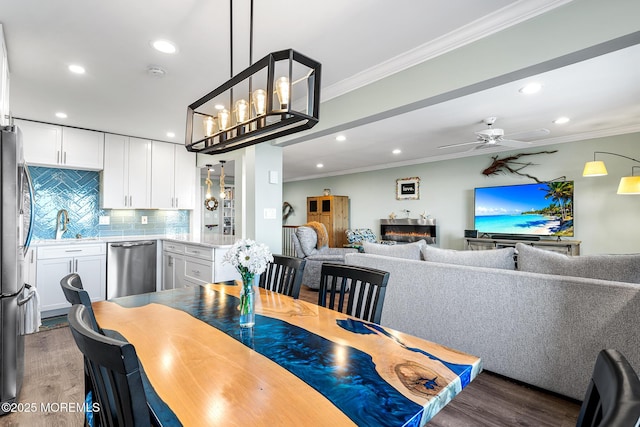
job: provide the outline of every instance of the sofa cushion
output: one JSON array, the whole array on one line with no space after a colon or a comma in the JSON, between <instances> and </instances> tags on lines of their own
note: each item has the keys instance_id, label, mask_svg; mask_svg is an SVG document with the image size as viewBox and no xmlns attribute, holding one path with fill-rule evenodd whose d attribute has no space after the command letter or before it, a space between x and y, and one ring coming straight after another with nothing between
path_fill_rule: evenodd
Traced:
<instances>
[{"instance_id":1,"label":"sofa cushion","mask_svg":"<svg viewBox=\"0 0 640 427\"><path fill-rule=\"evenodd\" d=\"M421 247L426 245L426 240L419 240L419 241L406 244L389 245L367 242L363 242L364 252L369 254L382 255L392 257L417 260L421 260Z\"/></svg>"},{"instance_id":2,"label":"sofa cushion","mask_svg":"<svg viewBox=\"0 0 640 427\"><path fill-rule=\"evenodd\" d=\"M310 227L305 226L297 227L295 233L300 243L301 248L305 256L313 255L319 252L316 247L317 241L317 235L315 231Z\"/></svg>"},{"instance_id":3,"label":"sofa cushion","mask_svg":"<svg viewBox=\"0 0 640 427\"><path fill-rule=\"evenodd\" d=\"M518 270L530 272L589 278L632 283L640 283L640 254L618 255L594 255L570 256L540 249L519 242L516 246L518 254Z\"/></svg>"},{"instance_id":4,"label":"sofa cushion","mask_svg":"<svg viewBox=\"0 0 640 427\"><path fill-rule=\"evenodd\" d=\"M376 242L377 238L371 229L367 228L362 228L360 229L350 229L346 230L346 234L347 240L349 244L360 244L365 241L372 242Z\"/></svg>"},{"instance_id":5,"label":"sofa cushion","mask_svg":"<svg viewBox=\"0 0 640 427\"><path fill-rule=\"evenodd\" d=\"M492 250L484 250L478 251L442 249L426 245L422 249L423 260L435 262L479 267L494 268L510 270L515 270L514 253L514 247Z\"/></svg>"}]
</instances>

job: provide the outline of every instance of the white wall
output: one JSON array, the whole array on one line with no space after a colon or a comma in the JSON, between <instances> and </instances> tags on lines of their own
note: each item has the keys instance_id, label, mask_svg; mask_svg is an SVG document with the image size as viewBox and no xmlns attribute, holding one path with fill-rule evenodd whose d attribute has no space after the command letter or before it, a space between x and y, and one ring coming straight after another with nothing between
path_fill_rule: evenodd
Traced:
<instances>
[{"instance_id":1,"label":"white wall","mask_svg":"<svg viewBox=\"0 0 640 427\"><path fill-rule=\"evenodd\" d=\"M306 197L321 195L324 188L331 188L332 194L350 196L350 228L371 228L379 235L379 220L394 212L401 218L403 209L410 209L410 218L418 218L420 213L425 212L437 219L438 246L453 249L464 249L463 230L473 228L473 191L475 187L530 183L532 179L511 175L485 176L480 173L491 163L491 156L505 157L510 154L558 149L558 153L527 156L523 159L536 163L523 171L542 180L550 180L563 175L569 180L575 180L574 207L575 239L582 241L581 254L608 253L640 253L640 196L623 196L615 194L620 177L631 175L632 161L612 156L599 155L598 159L605 161L610 175L602 177L582 178L582 171L585 162L593 159L593 151L608 151L640 159L640 133L617 136L479 156L312 180L284 183L282 200L290 203L296 212L287 221L288 226L306 223ZM400 201L395 199L396 178L420 177L420 200Z\"/></svg>"}]
</instances>

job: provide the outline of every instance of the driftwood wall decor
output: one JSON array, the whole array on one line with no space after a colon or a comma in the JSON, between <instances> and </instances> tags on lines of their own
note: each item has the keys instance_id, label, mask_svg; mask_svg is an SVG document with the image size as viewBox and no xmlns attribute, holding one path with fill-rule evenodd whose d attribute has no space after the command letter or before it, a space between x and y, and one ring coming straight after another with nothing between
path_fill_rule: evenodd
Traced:
<instances>
[{"instance_id":1,"label":"driftwood wall decor","mask_svg":"<svg viewBox=\"0 0 640 427\"><path fill-rule=\"evenodd\" d=\"M526 173L520 171L528 166L535 165L531 162L517 162L521 157L542 154L551 154L557 152L557 150L551 151L544 151L533 153L521 153L499 159L497 155L492 157L493 161L491 165L481 172L486 176L490 176L493 175L511 173L530 178L539 183L542 182L535 177Z\"/></svg>"}]
</instances>

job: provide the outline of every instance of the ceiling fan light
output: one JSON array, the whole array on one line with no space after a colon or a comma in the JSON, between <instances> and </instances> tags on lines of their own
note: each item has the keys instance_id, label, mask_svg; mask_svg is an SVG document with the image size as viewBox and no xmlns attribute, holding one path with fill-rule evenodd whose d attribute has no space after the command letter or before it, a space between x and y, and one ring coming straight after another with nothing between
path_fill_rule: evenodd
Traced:
<instances>
[{"instance_id":1,"label":"ceiling fan light","mask_svg":"<svg viewBox=\"0 0 640 427\"><path fill-rule=\"evenodd\" d=\"M624 195L640 195L640 176L629 176L621 178L617 192L617 194Z\"/></svg>"},{"instance_id":2,"label":"ceiling fan light","mask_svg":"<svg viewBox=\"0 0 640 427\"><path fill-rule=\"evenodd\" d=\"M600 176L604 176L608 174L606 167L603 161L589 161L591 162L586 162L583 171L583 176L586 177Z\"/></svg>"}]
</instances>

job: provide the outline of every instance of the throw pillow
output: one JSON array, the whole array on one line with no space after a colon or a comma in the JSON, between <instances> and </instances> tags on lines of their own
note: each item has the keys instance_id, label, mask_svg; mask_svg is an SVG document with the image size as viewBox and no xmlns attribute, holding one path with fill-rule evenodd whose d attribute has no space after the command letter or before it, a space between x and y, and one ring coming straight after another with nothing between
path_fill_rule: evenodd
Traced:
<instances>
[{"instance_id":1,"label":"throw pillow","mask_svg":"<svg viewBox=\"0 0 640 427\"><path fill-rule=\"evenodd\" d=\"M477 267L494 268L510 270L515 270L514 254L515 252L513 247L491 250L481 250L477 251L467 250L459 250L441 249L427 245L422 248L422 253L424 260L428 261L451 264L463 265Z\"/></svg>"},{"instance_id":2,"label":"throw pillow","mask_svg":"<svg viewBox=\"0 0 640 427\"><path fill-rule=\"evenodd\" d=\"M597 279L634 283L640 283L640 254L620 255L594 255L570 256L540 249L519 242L516 246L518 254L518 269L522 271Z\"/></svg>"},{"instance_id":3,"label":"throw pillow","mask_svg":"<svg viewBox=\"0 0 640 427\"><path fill-rule=\"evenodd\" d=\"M421 247L427 244L425 240L419 240L419 241L406 244L388 245L369 242L363 242L364 252L369 254L382 255L392 257L408 259L419 260L421 259Z\"/></svg>"}]
</instances>

